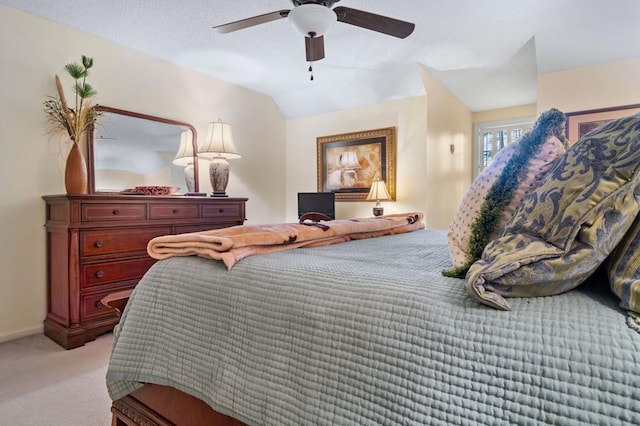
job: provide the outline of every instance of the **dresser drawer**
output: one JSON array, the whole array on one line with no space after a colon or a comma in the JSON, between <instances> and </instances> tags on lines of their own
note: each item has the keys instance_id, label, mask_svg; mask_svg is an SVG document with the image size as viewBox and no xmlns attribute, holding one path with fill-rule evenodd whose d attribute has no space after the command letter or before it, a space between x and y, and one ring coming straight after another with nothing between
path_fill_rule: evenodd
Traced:
<instances>
[{"instance_id":1,"label":"dresser drawer","mask_svg":"<svg viewBox=\"0 0 640 426\"><path fill-rule=\"evenodd\" d=\"M105 315L114 315L114 309L101 303L102 299L110 294L114 293L115 289L109 289L97 292L93 292L89 294L83 294L80 299L80 310L81 320L85 321ZM122 287L119 287L119 290L130 289L134 288L134 284Z\"/></svg>"},{"instance_id":2,"label":"dresser drawer","mask_svg":"<svg viewBox=\"0 0 640 426\"><path fill-rule=\"evenodd\" d=\"M149 257L143 258L109 262L103 262L85 265L82 267L84 279L82 283L82 288L87 288L104 284L141 278L148 269L154 264L156 260Z\"/></svg>"},{"instance_id":3,"label":"dresser drawer","mask_svg":"<svg viewBox=\"0 0 640 426\"><path fill-rule=\"evenodd\" d=\"M236 217L244 219L243 214L241 214L242 204L238 203L239 204L212 204L202 205L202 217L207 218L221 218Z\"/></svg>"},{"instance_id":4,"label":"dresser drawer","mask_svg":"<svg viewBox=\"0 0 640 426\"><path fill-rule=\"evenodd\" d=\"M115 254L141 251L146 252L146 248L149 241L153 238L158 236L171 234L171 229L168 225L164 227L156 227L146 228L91 231L80 231L80 241L81 257L89 256Z\"/></svg>"},{"instance_id":5,"label":"dresser drawer","mask_svg":"<svg viewBox=\"0 0 640 426\"><path fill-rule=\"evenodd\" d=\"M133 204L99 203L92 203L90 204L83 204L81 210L82 221L115 221L138 220L146 220L147 207L146 204Z\"/></svg>"},{"instance_id":6,"label":"dresser drawer","mask_svg":"<svg viewBox=\"0 0 640 426\"><path fill-rule=\"evenodd\" d=\"M198 205L187 205L165 204L154 204L150 206L150 219L168 219L172 218L179 219L193 219L198 217Z\"/></svg>"}]
</instances>

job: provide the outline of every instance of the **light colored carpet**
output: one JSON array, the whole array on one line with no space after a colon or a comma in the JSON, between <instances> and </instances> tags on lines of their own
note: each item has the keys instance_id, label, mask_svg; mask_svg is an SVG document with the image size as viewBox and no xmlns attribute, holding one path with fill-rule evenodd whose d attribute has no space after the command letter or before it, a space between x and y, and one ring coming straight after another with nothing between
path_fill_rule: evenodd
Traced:
<instances>
[{"instance_id":1,"label":"light colored carpet","mask_svg":"<svg viewBox=\"0 0 640 426\"><path fill-rule=\"evenodd\" d=\"M99 337L82 347L67 351L43 335L30 336L0 344L0 425L25 426L41 425L54 426L62 425L87 426L107 426L111 424L110 406L111 402L106 390L105 377L113 339L111 333Z\"/></svg>"}]
</instances>

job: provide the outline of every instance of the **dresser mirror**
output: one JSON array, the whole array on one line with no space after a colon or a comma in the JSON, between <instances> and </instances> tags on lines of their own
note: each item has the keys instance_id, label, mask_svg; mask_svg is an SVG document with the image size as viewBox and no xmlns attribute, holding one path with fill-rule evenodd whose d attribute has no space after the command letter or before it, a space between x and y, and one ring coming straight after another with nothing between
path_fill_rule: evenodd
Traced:
<instances>
[{"instance_id":1,"label":"dresser mirror","mask_svg":"<svg viewBox=\"0 0 640 426\"><path fill-rule=\"evenodd\" d=\"M89 193L108 193L129 192L137 186L156 186L179 187L178 193L199 192L197 161L197 132L191 124L106 106L97 106L101 113L98 123L88 135L87 145ZM188 188L185 176L185 165L190 169L187 174L193 173L192 188ZM175 157L185 154L186 150L186 156L179 160ZM190 144L185 151L185 143Z\"/></svg>"}]
</instances>

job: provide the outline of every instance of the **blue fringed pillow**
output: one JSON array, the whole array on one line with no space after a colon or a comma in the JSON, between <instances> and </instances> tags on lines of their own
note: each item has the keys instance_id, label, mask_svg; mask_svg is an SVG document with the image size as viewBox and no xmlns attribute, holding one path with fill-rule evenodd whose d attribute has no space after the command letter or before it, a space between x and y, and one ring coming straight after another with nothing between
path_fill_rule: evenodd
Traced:
<instances>
[{"instance_id":1,"label":"blue fringed pillow","mask_svg":"<svg viewBox=\"0 0 640 426\"><path fill-rule=\"evenodd\" d=\"M467 287L473 297L483 303L501 309L510 309L504 297L548 296L565 292L579 285L589 277L623 239L640 211L640 113L630 117L614 120L586 135L573 145L548 173L535 191L530 194L508 223L500 237L489 244L484 251L481 259L471 266L466 277Z\"/></svg>"},{"instance_id":2,"label":"blue fringed pillow","mask_svg":"<svg viewBox=\"0 0 640 426\"><path fill-rule=\"evenodd\" d=\"M498 237L504 226L525 197L537 187L539 183L558 158L564 154L567 143L564 135L566 118L565 114L556 109L551 109L541 114L530 131L523 135L519 141L509 145L499 151L494 159L473 183L465 195L449 228L448 243L453 268L442 271L445 276L464 278L470 266L479 259L486 245L492 240Z\"/></svg>"}]
</instances>

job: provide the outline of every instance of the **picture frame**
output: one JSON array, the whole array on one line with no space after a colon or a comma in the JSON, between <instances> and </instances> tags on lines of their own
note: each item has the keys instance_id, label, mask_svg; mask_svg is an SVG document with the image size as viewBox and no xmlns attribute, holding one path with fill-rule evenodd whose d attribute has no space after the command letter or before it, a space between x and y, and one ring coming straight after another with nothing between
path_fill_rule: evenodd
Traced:
<instances>
[{"instance_id":1,"label":"picture frame","mask_svg":"<svg viewBox=\"0 0 640 426\"><path fill-rule=\"evenodd\" d=\"M640 111L640 104L622 106L588 110L566 113L567 120L566 123L566 135L571 145L576 142L587 133L611 120L628 116Z\"/></svg>"},{"instance_id":2,"label":"picture frame","mask_svg":"<svg viewBox=\"0 0 640 426\"><path fill-rule=\"evenodd\" d=\"M317 139L317 192L335 192L335 201L362 201L366 200L372 184L377 179L384 180L391 199L395 201L396 197L396 126L377 129L319 137Z\"/></svg>"}]
</instances>

